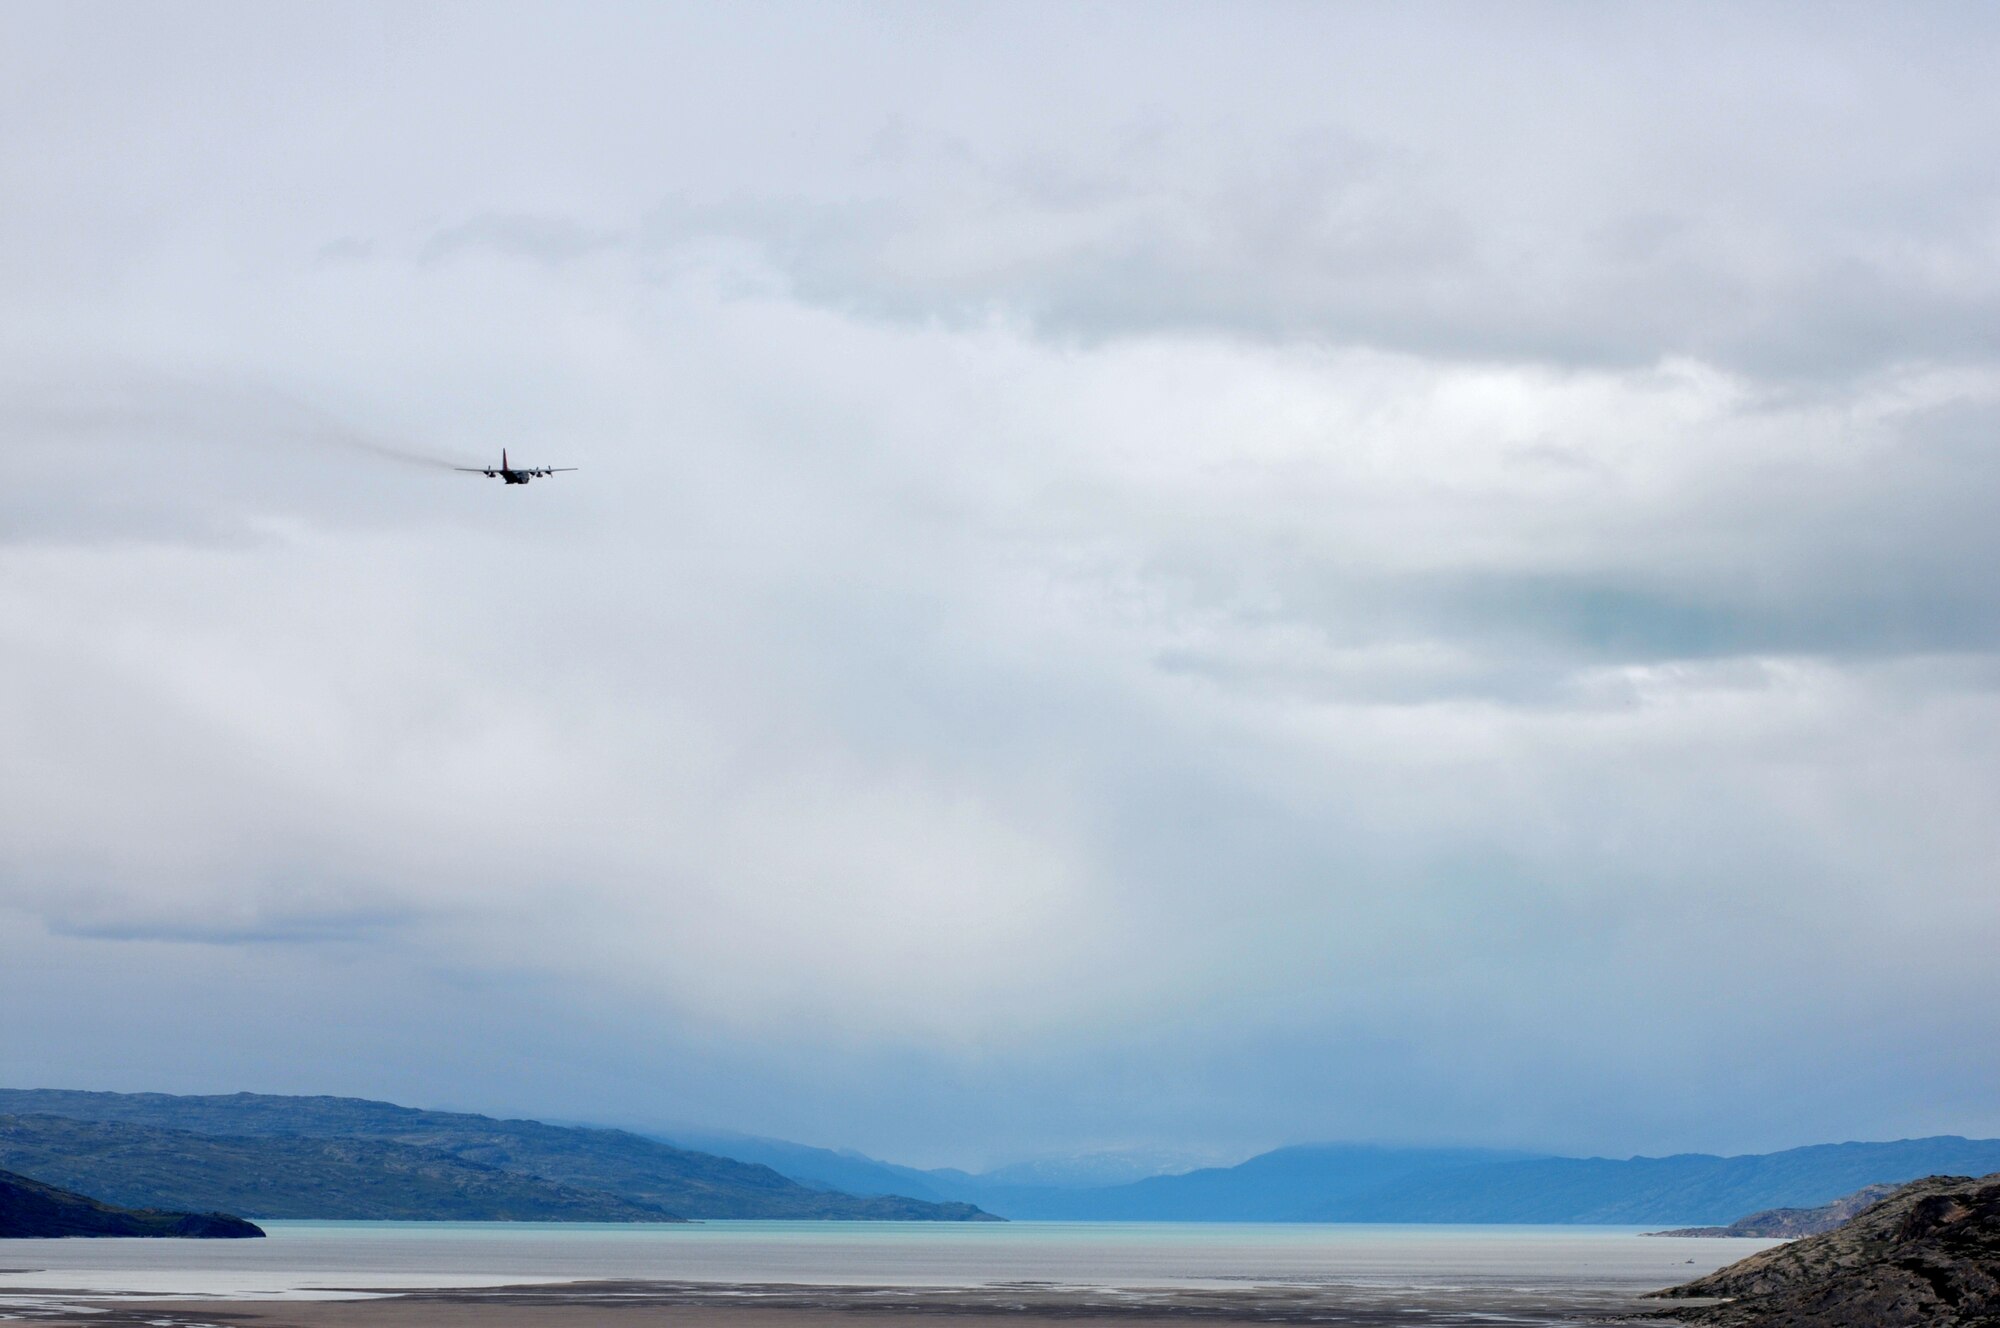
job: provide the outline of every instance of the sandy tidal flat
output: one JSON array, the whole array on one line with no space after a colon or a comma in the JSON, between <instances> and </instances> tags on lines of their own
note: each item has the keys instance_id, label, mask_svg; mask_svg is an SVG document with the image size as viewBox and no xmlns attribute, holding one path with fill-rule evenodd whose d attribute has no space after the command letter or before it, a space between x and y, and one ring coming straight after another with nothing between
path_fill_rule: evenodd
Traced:
<instances>
[{"instance_id":1,"label":"sandy tidal flat","mask_svg":"<svg viewBox=\"0 0 2000 1328\"><path fill-rule=\"evenodd\" d=\"M36 1306L15 1306L11 1312L35 1323L118 1328L650 1328L996 1328L996 1321L1021 1326L1099 1322L1107 1328L1181 1328L1204 1323L1323 1325L1345 1328L1590 1324L1636 1323L1662 1308L1627 1291L1601 1288L1329 1286L1285 1289L1108 1291L1033 1284L965 1289L884 1287L722 1286L711 1284L608 1281L527 1286L397 1292L360 1299L225 1301L66 1298Z\"/></svg>"}]
</instances>

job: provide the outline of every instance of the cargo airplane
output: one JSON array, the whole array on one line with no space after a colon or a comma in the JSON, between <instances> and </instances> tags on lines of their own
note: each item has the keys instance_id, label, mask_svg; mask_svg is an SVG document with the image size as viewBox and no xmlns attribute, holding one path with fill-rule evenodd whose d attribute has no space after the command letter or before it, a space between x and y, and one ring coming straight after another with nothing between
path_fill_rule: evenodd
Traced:
<instances>
[{"instance_id":1,"label":"cargo airplane","mask_svg":"<svg viewBox=\"0 0 2000 1328\"><path fill-rule=\"evenodd\" d=\"M454 469L469 473L479 473L489 477L500 477L507 485L528 484L533 478L550 476L555 473L578 469L573 467L512 467L508 460L506 449L504 447L500 467L454 467Z\"/></svg>"}]
</instances>

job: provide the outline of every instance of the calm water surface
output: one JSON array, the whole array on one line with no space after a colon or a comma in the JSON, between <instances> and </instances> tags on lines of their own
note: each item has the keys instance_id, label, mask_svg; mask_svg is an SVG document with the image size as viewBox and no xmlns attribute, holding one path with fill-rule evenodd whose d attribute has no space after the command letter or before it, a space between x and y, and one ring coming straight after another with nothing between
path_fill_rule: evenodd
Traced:
<instances>
[{"instance_id":1,"label":"calm water surface","mask_svg":"<svg viewBox=\"0 0 2000 1328\"><path fill-rule=\"evenodd\" d=\"M923 1223L720 1222L693 1225L270 1222L265 1241L102 1240L0 1241L0 1299L51 1292L263 1297L406 1287L478 1287L523 1282L631 1279L708 1283L978 1287L1026 1281L1089 1288L1374 1286L1421 1289L1567 1287L1639 1291L1689 1279L1768 1246L1768 1241L1641 1237L1638 1228L1573 1227L1072 1223L943 1224Z\"/></svg>"}]
</instances>

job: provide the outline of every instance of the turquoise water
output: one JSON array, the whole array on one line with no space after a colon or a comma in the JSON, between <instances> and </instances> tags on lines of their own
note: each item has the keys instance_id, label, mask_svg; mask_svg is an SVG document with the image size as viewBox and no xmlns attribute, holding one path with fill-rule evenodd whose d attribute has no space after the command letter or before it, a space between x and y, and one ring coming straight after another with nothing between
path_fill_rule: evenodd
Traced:
<instances>
[{"instance_id":1,"label":"turquoise water","mask_svg":"<svg viewBox=\"0 0 2000 1328\"><path fill-rule=\"evenodd\" d=\"M1767 1241L1642 1237L1638 1228L1572 1227L1074 1223L1022 1222L1002 1224L721 1222L686 1225L270 1222L268 1239L253 1241L98 1240L0 1241L0 1299L40 1294L141 1293L226 1297L296 1296L410 1287L476 1287L528 1282L632 1279L698 1283L981 1287L1031 1282L1090 1289L1356 1287L1429 1289L1564 1288L1633 1292L1687 1280L1769 1245Z\"/></svg>"}]
</instances>

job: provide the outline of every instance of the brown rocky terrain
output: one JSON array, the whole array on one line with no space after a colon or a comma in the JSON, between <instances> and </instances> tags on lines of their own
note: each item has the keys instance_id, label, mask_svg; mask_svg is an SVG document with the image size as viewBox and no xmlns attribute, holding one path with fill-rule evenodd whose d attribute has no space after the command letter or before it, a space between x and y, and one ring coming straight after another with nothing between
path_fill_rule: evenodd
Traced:
<instances>
[{"instance_id":1,"label":"brown rocky terrain","mask_svg":"<svg viewBox=\"0 0 2000 1328\"><path fill-rule=\"evenodd\" d=\"M1838 1229L1763 1251L1706 1277L1654 1294L1671 1298L1721 1298L1721 1303L1677 1309L1662 1315L1687 1323L1732 1328L1991 1328L2000 1327L2000 1172L1983 1178L1933 1177L1906 1184Z\"/></svg>"}]
</instances>

